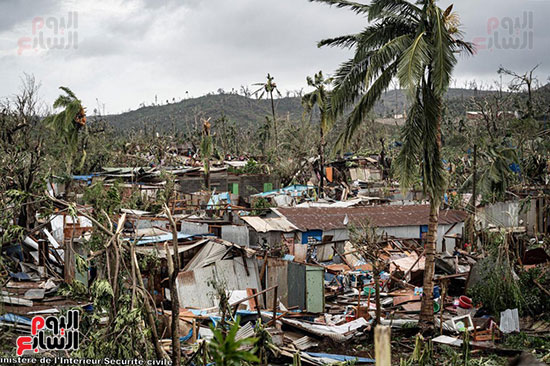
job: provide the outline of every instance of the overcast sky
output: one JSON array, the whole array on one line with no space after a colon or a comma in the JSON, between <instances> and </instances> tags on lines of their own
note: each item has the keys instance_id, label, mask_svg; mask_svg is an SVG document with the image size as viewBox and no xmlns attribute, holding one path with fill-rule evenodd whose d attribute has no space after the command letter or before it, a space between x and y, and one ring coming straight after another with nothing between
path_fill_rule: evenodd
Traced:
<instances>
[{"instance_id":1,"label":"overcast sky","mask_svg":"<svg viewBox=\"0 0 550 366\"><path fill-rule=\"evenodd\" d=\"M302 0L76 0L72 1L38 0L0 0L0 97L17 92L23 73L33 74L42 84L41 95L50 105L56 96L60 85L71 87L89 109L97 106L96 99L105 104L107 113L116 113L137 108L140 103L152 104L157 94L159 101L195 97L222 88L226 90L263 81L268 71L272 74L282 91L305 88L305 77L321 70L329 74L350 54L347 50L316 48L316 42L322 38L357 32L366 25L366 20L348 11ZM550 74L550 34L548 27L550 12L550 0L457 0L454 9L460 16L467 40L476 40L481 47L475 57L461 58L455 72L456 87L464 86L466 81L475 79L489 83L497 79L496 71L501 64L516 71L525 71L540 63L537 75L545 84ZM61 22L67 27L70 20L73 26L55 34L55 24ZM65 49L52 48L52 41L64 42ZM439 5L444 8L453 1L440 0ZM69 12L77 12L76 18L69 16Z\"/></svg>"}]
</instances>

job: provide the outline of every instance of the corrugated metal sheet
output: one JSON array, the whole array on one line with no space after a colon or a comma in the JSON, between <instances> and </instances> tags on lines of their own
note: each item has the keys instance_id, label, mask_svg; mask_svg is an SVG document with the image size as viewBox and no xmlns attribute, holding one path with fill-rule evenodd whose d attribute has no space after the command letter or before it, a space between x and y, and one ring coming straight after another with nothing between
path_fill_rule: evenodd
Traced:
<instances>
[{"instance_id":1,"label":"corrugated metal sheet","mask_svg":"<svg viewBox=\"0 0 550 366\"><path fill-rule=\"evenodd\" d=\"M289 262L288 267L288 278L293 280L288 281L288 307L292 307L296 306L300 309L305 309L306 301L306 273L305 266L299 263Z\"/></svg>"},{"instance_id":2,"label":"corrugated metal sheet","mask_svg":"<svg viewBox=\"0 0 550 366\"><path fill-rule=\"evenodd\" d=\"M285 218L283 217L267 218L263 218L255 216L244 216L240 218L251 226L256 232L260 232L262 233L275 231L284 232L291 232L299 229L295 226Z\"/></svg>"},{"instance_id":3,"label":"corrugated metal sheet","mask_svg":"<svg viewBox=\"0 0 550 366\"><path fill-rule=\"evenodd\" d=\"M346 208L279 208L274 211L280 214L301 231L314 230L330 230L347 228L345 222L358 225L363 223L368 219L371 225L377 227L417 226L428 225L429 213L429 205L406 205L398 206L391 205L387 206L381 206ZM458 222L463 222L467 216L467 212L456 210L441 210L439 217L439 224L452 224Z\"/></svg>"}]
</instances>

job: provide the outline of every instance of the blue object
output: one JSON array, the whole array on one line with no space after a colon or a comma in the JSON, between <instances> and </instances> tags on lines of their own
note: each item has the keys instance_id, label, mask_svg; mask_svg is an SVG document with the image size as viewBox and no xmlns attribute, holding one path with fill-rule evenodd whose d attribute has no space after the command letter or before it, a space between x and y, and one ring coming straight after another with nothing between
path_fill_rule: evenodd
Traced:
<instances>
[{"instance_id":1,"label":"blue object","mask_svg":"<svg viewBox=\"0 0 550 366\"><path fill-rule=\"evenodd\" d=\"M92 179L94 176L98 176L100 174L92 174L88 175L74 175L72 176L73 180L80 181L86 181L88 186L92 184Z\"/></svg>"},{"instance_id":2,"label":"blue object","mask_svg":"<svg viewBox=\"0 0 550 366\"><path fill-rule=\"evenodd\" d=\"M212 195L208 202L207 207L207 209L215 209L215 206L218 206L220 202L224 201L228 203L226 204L231 204L230 193L228 192L224 192L218 194Z\"/></svg>"},{"instance_id":3,"label":"blue object","mask_svg":"<svg viewBox=\"0 0 550 366\"><path fill-rule=\"evenodd\" d=\"M193 335L193 328L191 328L189 332L186 336L182 337L180 337L180 342L184 342L190 339Z\"/></svg>"},{"instance_id":4,"label":"blue object","mask_svg":"<svg viewBox=\"0 0 550 366\"><path fill-rule=\"evenodd\" d=\"M293 185L279 189L274 190L260 193L252 195L252 197L264 197L276 194L286 194L290 193L291 196L296 197L301 197L310 190L316 189L316 186L300 185Z\"/></svg>"},{"instance_id":5,"label":"blue object","mask_svg":"<svg viewBox=\"0 0 550 366\"><path fill-rule=\"evenodd\" d=\"M436 299L440 297L441 296L440 291L440 287L438 286L434 286L433 291L433 295L434 299Z\"/></svg>"},{"instance_id":6,"label":"blue object","mask_svg":"<svg viewBox=\"0 0 550 366\"><path fill-rule=\"evenodd\" d=\"M367 358L351 356L333 354L321 353L320 353L304 352L308 355L313 357L324 358L332 359L332 360L344 362L347 361L354 361L362 363L375 363L375 361L376 360Z\"/></svg>"},{"instance_id":7,"label":"blue object","mask_svg":"<svg viewBox=\"0 0 550 366\"><path fill-rule=\"evenodd\" d=\"M10 313L8 313L1 316L0 317L0 321L5 321L5 322L18 324L31 325L31 319L21 316Z\"/></svg>"},{"instance_id":8,"label":"blue object","mask_svg":"<svg viewBox=\"0 0 550 366\"><path fill-rule=\"evenodd\" d=\"M516 163L513 163L509 165L510 170L515 173L520 173L521 171L520 165Z\"/></svg>"},{"instance_id":9,"label":"blue object","mask_svg":"<svg viewBox=\"0 0 550 366\"><path fill-rule=\"evenodd\" d=\"M420 237L421 239L425 236L422 234L426 234L429 230L428 225L421 225L420 228Z\"/></svg>"},{"instance_id":10,"label":"blue object","mask_svg":"<svg viewBox=\"0 0 550 366\"><path fill-rule=\"evenodd\" d=\"M321 242L322 240L322 231L320 230L310 230L303 233L302 234L302 239L301 243L304 244L308 244L309 240L307 239L311 238L314 238L316 241Z\"/></svg>"},{"instance_id":11,"label":"blue object","mask_svg":"<svg viewBox=\"0 0 550 366\"><path fill-rule=\"evenodd\" d=\"M14 278L20 281L26 281L31 280L30 276L26 273L25 272L21 272L15 273L11 272L9 273L10 277Z\"/></svg>"}]
</instances>

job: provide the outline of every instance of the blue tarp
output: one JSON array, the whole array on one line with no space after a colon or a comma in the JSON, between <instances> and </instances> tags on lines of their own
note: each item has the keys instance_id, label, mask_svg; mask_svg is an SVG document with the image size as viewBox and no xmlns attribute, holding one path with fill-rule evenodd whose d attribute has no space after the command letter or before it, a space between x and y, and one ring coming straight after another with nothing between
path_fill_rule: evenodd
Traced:
<instances>
[{"instance_id":1,"label":"blue tarp","mask_svg":"<svg viewBox=\"0 0 550 366\"><path fill-rule=\"evenodd\" d=\"M304 352L308 355L312 357L325 358L343 362L348 361L355 361L361 363L375 363L374 359L359 357L342 355L330 354L322 353L318 353Z\"/></svg>"},{"instance_id":2,"label":"blue tarp","mask_svg":"<svg viewBox=\"0 0 550 366\"><path fill-rule=\"evenodd\" d=\"M253 195L255 197L264 197L272 195L282 194L286 194L290 193L291 196L300 196L304 195L307 191L312 190L317 188L315 186L301 185L294 185L283 188L266 192L264 192Z\"/></svg>"},{"instance_id":3,"label":"blue tarp","mask_svg":"<svg viewBox=\"0 0 550 366\"><path fill-rule=\"evenodd\" d=\"M229 204L231 203L230 194L229 192L225 192L214 195L212 195L207 205L207 209L213 209L222 202Z\"/></svg>"},{"instance_id":4,"label":"blue tarp","mask_svg":"<svg viewBox=\"0 0 550 366\"><path fill-rule=\"evenodd\" d=\"M22 324L31 326L31 319L21 316L10 313L8 313L1 316L0 317L0 321L5 321L3 322Z\"/></svg>"},{"instance_id":5,"label":"blue tarp","mask_svg":"<svg viewBox=\"0 0 550 366\"><path fill-rule=\"evenodd\" d=\"M11 277L21 281L27 281L31 279L29 275L28 274L24 272L20 272L16 273L11 272L9 273L10 277Z\"/></svg>"},{"instance_id":6,"label":"blue tarp","mask_svg":"<svg viewBox=\"0 0 550 366\"><path fill-rule=\"evenodd\" d=\"M81 175L74 175L72 176L73 180L82 181L86 181L88 185L91 185L92 181L92 179L94 176L98 176L99 174L95 173L97 174Z\"/></svg>"}]
</instances>

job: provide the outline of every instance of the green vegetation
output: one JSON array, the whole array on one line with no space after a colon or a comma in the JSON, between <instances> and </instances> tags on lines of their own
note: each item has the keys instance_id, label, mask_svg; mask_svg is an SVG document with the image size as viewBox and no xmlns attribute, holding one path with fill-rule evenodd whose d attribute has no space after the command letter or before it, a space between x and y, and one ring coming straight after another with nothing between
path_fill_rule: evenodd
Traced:
<instances>
[{"instance_id":1,"label":"green vegetation","mask_svg":"<svg viewBox=\"0 0 550 366\"><path fill-rule=\"evenodd\" d=\"M468 290L468 293L472 298L475 304L482 305L489 310L493 314L498 315L502 311L509 309L518 308L520 312L524 309L524 302L523 289L513 276L513 269L510 263L509 259L502 257L498 258L488 257L479 261L477 265L480 269L480 282Z\"/></svg>"},{"instance_id":2,"label":"green vegetation","mask_svg":"<svg viewBox=\"0 0 550 366\"><path fill-rule=\"evenodd\" d=\"M79 136L79 131L86 128L86 114L81 102L69 88L63 86L59 88L66 94L58 96L53 105L54 109L63 108L62 112L46 117L44 123L55 132L55 135L59 137L65 146L64 153L65 151L64 160L66 163L66 174L69 175L72 173L72 164L78 149ZM79 167L82 168L86 157L86 151L82 148Z\"/></svg>"},{"instance_id":3,"label":"green vegetation","mask_svg":"<svg viewBox=\"0 0 550 366\"><path fill-rule=\"evenodd\" d=\"M230 326L228 333L224 333L221 329L212 327L214 338L209 344L209 352L213 361L216 365L227 366L249 365L251 364L260 362L260 359L255 355L256 349L244 350L240 349L245 346L252 346L257 342L257 338L247 338L239 340L234 339L239 328L239 318Z\"/></svg>"}]
</instances>

